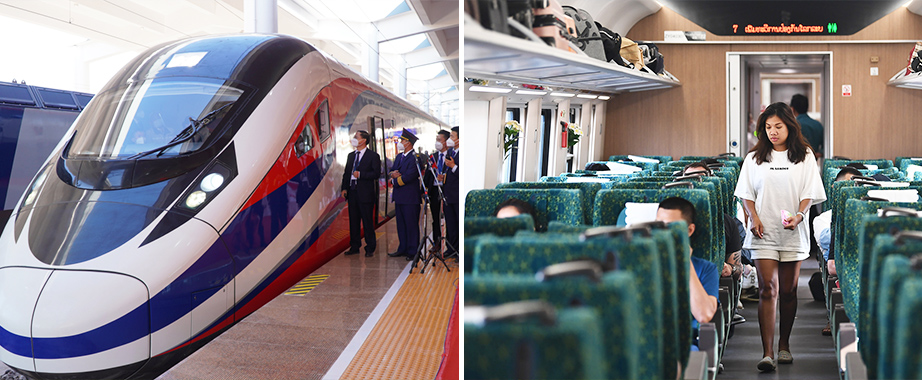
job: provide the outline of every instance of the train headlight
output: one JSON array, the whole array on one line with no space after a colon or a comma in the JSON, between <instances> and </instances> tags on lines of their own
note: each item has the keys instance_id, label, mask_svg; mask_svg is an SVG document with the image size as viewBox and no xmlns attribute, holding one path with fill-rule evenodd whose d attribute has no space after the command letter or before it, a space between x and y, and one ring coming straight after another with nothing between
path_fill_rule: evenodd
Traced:
<instances>
[{"instance_id":1,"label":"train headlight","mask_svg":"<svg viewBox=\"0 0 922 380\"><path fill-rule=\"evenodd\" d=\"M206 201L207 197L206 193L202 191L193 191L187 198L185 203L188 208L194 209L200 206Z\"/></svg>"},{"instance_id":2,"label":"train headlight","mask_svg":"<svg viewBox=\"0 0 922 380\"><path fill-rule=\"evenodd\" d=\"M223 185L224 181L224 176L218 173L212 173L203 178L201 184L201 189L205 192L211 192L218 189Z\"/></svg>"}]
</instances>

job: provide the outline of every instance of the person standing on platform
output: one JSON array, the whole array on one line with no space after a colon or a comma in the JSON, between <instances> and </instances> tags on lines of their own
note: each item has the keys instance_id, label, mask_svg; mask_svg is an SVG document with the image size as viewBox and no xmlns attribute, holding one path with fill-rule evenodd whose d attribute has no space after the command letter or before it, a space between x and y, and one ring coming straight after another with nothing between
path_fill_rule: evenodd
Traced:
<instances>
[{"instance_id":1,"label":"person standing on platform","mask_svg":"<svg viewBox=\"0 0 922 380\"><path fill-rule=\"evenodd\" d=\"M429 252L434 253L441 252L441 239L442 235L441 230L442 207L441 192L444 191L439 188L444 184L437 177L446 171L445 161L448 151L448 146L447 141L450 137L450 133L446 130L440 130L436 136L435 149L437 150L431 155L430 164L431 169L426 171L424 175L424 182L428 189L429 205L432 217L432 231L433 245Z\"/></svg>"},{"instance_id":2,"label":"person standing on platform","mask_svg":"<svg viewBox=\"0 0 922 380\"><path fill-rule=\"evenodd\" d=\"M413 147L418 138L407 129L403 129L402 134L397 143L400 152L394 160L393 169L389 174L393 187L393 200L396 205L396 216L399 245L396 251L387 255L391 257L404 256L408 261L413 259L417 253L419 242L419 218L421 206L421 194L418 162Z\"/></svg>"},{"instance_id":3,"label":"person standing on platform","mask_svg":"<svg viewBox=\"0 0 922 380\"><path fill-rule=\"evenodd\" d=\"M381 170L380 156L375 152L366 148L370 137L367 131L361 130L356 132L350 142L356 151L349 153L341 184L342 196L347 199L350 230L350 249L344 254L349 255L358 254L361 244L361 236L360 229L364 228L366 257L373 257L376 247L375 227L373 223L373 214L377 197L377 185Z\"/></svg>"},{"instance_id":4,"label":"person standing on platform","mask_svg":"<svg viewBox=\"0 0 922 380\"><path fill-rule=\"evenodd\" d=\"M445 197L445 204L443 208L445 214L446 232L446 240L448 244L446 256L458 257L459 243L459 184L460 180L459 159L459 126L454 126L450 134L450 138L446 142L449 148L448 155L445 162L446 168L446 172L440 178L444 184L443 189Z\"/></svg>"},{"instance_id":5,"label":"person standing on platform","mask_svg":"<svg viewBox=\"0 0 922 380\"><path fill-rule=\"evenodd\" d=\"M780 311L778 351L777 364L789 364L793 362L790 346L790 338L797 309L797 289L801 262L809 257L810 247L807 224L802 222L809 219L809 206L824 202L826 197L815 157L804 137L790 107L780 102L769 105L759 118L757 125L759 141L746 157L742 165L734 195L741 199L749 217L747 234L742 247L752 250L752 256L757 268L760 296L758 312L764 358L756 366L762 372L775 370L774 337L776 306Z\"/></svg>"}]
</instances>

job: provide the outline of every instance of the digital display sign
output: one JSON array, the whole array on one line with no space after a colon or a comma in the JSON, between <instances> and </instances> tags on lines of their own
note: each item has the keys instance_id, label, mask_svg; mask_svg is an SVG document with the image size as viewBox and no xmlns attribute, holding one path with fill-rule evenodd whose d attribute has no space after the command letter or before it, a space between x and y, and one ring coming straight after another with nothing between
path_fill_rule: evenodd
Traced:
<instances>
[{"instance_id":1,"label":"digital display sign","mask_svg":"<svg viewBox=\"0 0 922 380\"><path fill-rule=\"evenodd\" d=\"M726 1L704 0L660 0L662 4L716 35L727 36L786 36L851 35L899 8L906 0L852 1L811 0L805 1L768 1L746 0Z\"/></svg>"}]
</instances>

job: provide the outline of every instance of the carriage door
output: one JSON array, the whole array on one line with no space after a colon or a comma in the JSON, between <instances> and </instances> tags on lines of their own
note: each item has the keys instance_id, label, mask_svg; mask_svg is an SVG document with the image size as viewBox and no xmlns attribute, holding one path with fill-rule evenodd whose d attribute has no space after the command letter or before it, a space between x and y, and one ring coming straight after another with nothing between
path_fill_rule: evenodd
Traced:
<instances>
[{"instance_id":1,"label":"carriage door","mask_svg":"<svg viewBox=\"0 0 922 380\"><path fill-rule=\"evenodd\" d=\"M369 145L371 149L378 153L381 158L381 175L379 179L378 193L375 214L375 225L379 224L387 215L389 205L390 187L390 183L387 179L387 175L392 163L392 157L387 157L387 150L385 146L386 141L384 131L384 119L375 115L369 118L369 129L372 140Z\"/></svg>"}]
</instances>

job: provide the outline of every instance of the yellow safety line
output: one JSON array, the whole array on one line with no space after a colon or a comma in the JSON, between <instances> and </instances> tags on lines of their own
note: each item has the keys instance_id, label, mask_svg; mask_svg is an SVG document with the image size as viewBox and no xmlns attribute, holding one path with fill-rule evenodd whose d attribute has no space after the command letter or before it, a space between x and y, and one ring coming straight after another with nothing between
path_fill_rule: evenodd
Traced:
<instances>
[{"instance_id":1,"label":"yellow safety line","mask_svg":"<svg viewBox=\"0 0 922 380\"><path fill-rule=\"evenodd\" d=\"M284 293L284 295L289 295L302 296L306 294L312 290L318 285L330 276L328 275L313 275L307 277Z\"/></svg>"},{"instance_id":2,"label":"yellow safety line","mask_svg":"<svg viewBox=\"0 0 922 380\"><path fill-rule=\"evenodd\" d=\"M449 319L459 276L458 265L452 265L450 274L439 263L439 267L428 267L425 274L418 274L417 269L409 276L368 337L342 375L340 379L429 379L434 378L438 370L444 345L445 330Z\"/></svg>"}]
</instances>

